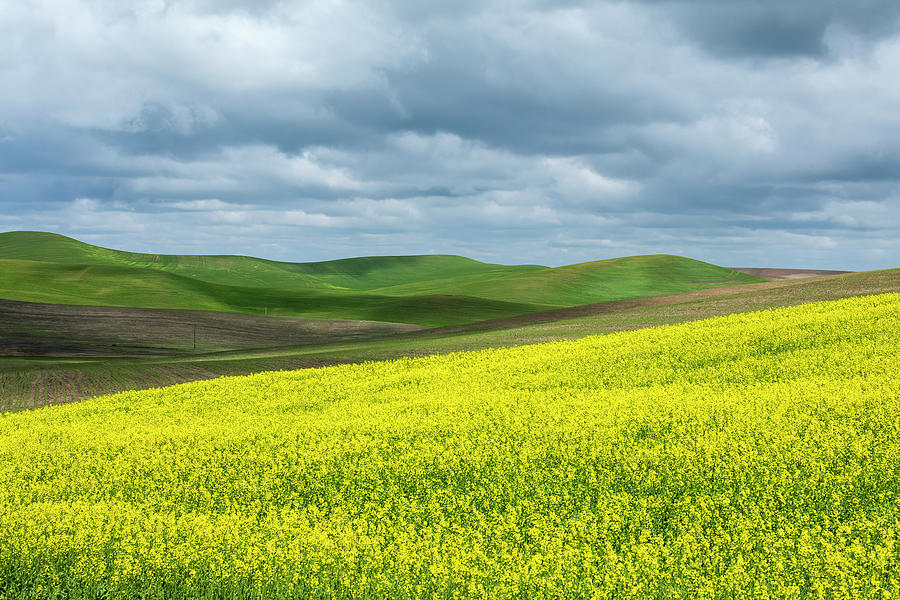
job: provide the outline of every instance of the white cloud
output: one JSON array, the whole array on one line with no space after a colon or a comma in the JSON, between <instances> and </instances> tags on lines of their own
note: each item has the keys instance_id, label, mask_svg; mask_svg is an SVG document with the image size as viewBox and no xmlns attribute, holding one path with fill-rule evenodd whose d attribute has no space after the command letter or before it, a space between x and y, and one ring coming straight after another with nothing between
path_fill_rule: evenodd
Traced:
<instances>
[{"instance_id":1,"label":"white cloud","mask_svg":"<svg viewBox=\"0 0 900 600\"><path fill-rule=\"evenodd\" d=\"M202 199L200 200L194 200L177 202L173 202L165 206L183 210L194 211L212 211L225 210L231 207L229 204L217 199Z\"/></svg>"},{"instance_id":2,"label":"white cloud","mask_svg":"<svg viewBox=\"0 0 900 600\"><path fill-rule=\"evenodd\" d=\"M293 91L348 88L378 83L381 69L420 60L422 53L416 36L362 3L324 0L276 5L271 12L255 15L245 11L213 13L193 10L190 3L166 3L164 8L72 0L42 0L8 5L0 17L0 39L7 40L0 48L6 58L0 76L18 94L5 94L0 103L8 114L43 114L45 118L83 127L119 128L119 124L138 112L145 99L179 102L187 91L196 101L209 94L283 93Z\"/></svg>"},{"instance_id":3,"label":"white cloud","mask_svg":"<svg viewBox=\"0 0 900 600\"><path fill-rule=\"evenodd\" d=\"M891 229L900 229L900 202L882 201L884 202L829 200L819 210L811 211L795 211L788 214L787 218L792 222L815 225L830 225L842 228L878 230Z\"/></svg>"},{"instance_id":4,"label":"white cloud","mask_svg":"<svg viewBox=\"0 0 900 600\"><path fill-rule=\"evenodd\" d=\"M49 229L65 230L80 234L93 234L99 232L120 232L139 233L145 231L146 227L140 215L128 210L124 210L110 206L100 200L82 197L74 199L65 210L53 215L48 215L50 222L62 217L57 226Z\"/></svg>"},{"instance_id":5,"label":"white cloud","mask_svg":"<svg viewBox=\"0 0 900 600\"><path fill-rule=\"evenodd\" d=\"M558 186L560 193L567 197L582 198L586 197L600 202L609 201L614 201L631 196L640 191L641 185L635 181L613 178L602 175L586 165L582 160L574 158L544 158L541 165L549 171Z\"/></svg>"}]
</instances>

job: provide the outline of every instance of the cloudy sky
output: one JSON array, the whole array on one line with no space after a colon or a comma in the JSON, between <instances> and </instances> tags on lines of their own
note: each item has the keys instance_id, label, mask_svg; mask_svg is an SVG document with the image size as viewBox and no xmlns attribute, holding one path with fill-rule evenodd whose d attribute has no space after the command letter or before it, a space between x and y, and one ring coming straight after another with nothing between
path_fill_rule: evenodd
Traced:
<instances>
[{"instance_id":1,"label":"cloudy sky","mask_svg":"<svg viewBox=\"0 0 900 600\"><path fill-rule=\"evenodd\" d=\"M862 270L900 266L900 4L895 0L651 0L584 2L573 0L479 0L243 1L0 0L0 230L52 230L106 246L139 251L246 254L299 261L377 254L454 253L494 262L556 265L627 255L670 252L732 266L779 266Z\"/></svg>"}]
</instances>

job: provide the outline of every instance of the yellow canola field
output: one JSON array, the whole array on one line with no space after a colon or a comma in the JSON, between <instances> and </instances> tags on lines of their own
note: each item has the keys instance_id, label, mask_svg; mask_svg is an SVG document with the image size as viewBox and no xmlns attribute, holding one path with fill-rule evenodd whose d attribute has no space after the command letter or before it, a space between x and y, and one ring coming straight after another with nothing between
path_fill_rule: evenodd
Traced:
<instances>
[{"instance_id":1,"label":"yellow canola field","mask_svg":"<svg viewBox=\"0 0 900 600\"><path fill-rule=\"evenodd\" d=\"M0 416L0 597L21 598L892 598L900 589L900 294L847 299L565 342L200 382Z\"/></svg>"}]
</instances>

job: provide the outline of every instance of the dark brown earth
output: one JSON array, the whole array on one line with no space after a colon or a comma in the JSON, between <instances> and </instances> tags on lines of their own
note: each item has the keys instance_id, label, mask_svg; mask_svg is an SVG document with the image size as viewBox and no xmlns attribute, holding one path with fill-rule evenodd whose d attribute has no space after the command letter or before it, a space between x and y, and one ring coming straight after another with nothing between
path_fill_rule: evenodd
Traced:
<instances>
[{"instance_id":1,"label":"dark brown earth","mask_svg":"<svg viewBox=\"0 0 900 600\"><path fill-rule=\"evenodd\" d=\"M274 317L221 312L61 305L0 300L0 356L53 356L57 357L138 356L162 356L200 351L222 351L375 338L426 329L422 326L400 323Z\"/></svg>"}]
</instances>

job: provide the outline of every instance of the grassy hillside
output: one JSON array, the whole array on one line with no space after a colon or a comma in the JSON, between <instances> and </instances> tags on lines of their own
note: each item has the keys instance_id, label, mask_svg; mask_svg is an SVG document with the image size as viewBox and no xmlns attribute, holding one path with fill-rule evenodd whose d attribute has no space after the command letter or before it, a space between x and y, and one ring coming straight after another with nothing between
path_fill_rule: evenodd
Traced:
<instances>
[{"instance_id":1,"label":"grassy hillside","mask_svg":"<svg viewBox=\"0 0 900 600\"><path fill-rule=\"evenodd\" d=\"M225 598L583 598L721 598L892 597L899 593L900 441L895 417L900 409L896 330L900 329L900 294L844 300L552 344L226 379L113 396L0 417L0 587L8 597Z\"/></svg>"},{"instance_id":2,"label":"grassy hillside","mask_svg":"<svg viewBox=\"0 0 900 600\"><path fill-rule=\"evenodd\" d=\"M282 263L241 256L180 256L137 254L100 248L54 234L30 232L0 233L0 299L67 304L227 311L288 316L376 320L436 326L471 322L573 305L707 288L763 280L709 264L681 257L661 255L623 258L552 268L531 265L509 266L488 264L457 256L366 257L314 263Z\"/></svg>"},{"instance_id":3,"label":"grassy hillside","mask_svg":"<svg viewBox=\"0 0 900 600\"><path fill-rule=\"evenodd\" d=\"M65 304L224 311L254 314L397 322L434 326L469 322L543 310L549 306L451 295L397 296L345 290L310 288L286 289L221 285L160 270L120 266L92 265L0 259L0 271L4 276L0 283L0 299Z\"/></svg>"},{"instance_id":4,"label":"grassy hillside","mask_svg":"<svg viewBox=\"0 0 900 600\"><path fill-rule=\"evenodd\" d=\"M382 288L378 292L393 294L416 294L439 293L438 290L454 290L458 294L493 299L514 298L518 301L561 306L572 306L620 299L667 294L720 285L760 282L760 278L689 258L667 255L648 255L589 262L530 272L502 274L488 277L479 274Z\"/></svg>"},{"instance_id":5,"label":"grassy hillside","mask_svg":"<svg viewBox=\"0 0 900 600\"><path fill-rule=\"evenodd\" d=\"M213 283L235 286L286 289L321 288L364 291L400 284L466 275L528 272L547 268L534 265L507 266L483 263L460 256L442 255L367 257L308 263L288 263L243 256L221 255L177 255L145 254L106 249L88 244L57 234L41 232L0 232L0 258L113 267L127 267L160 271Z\"/></svg>"}]
</instances>

